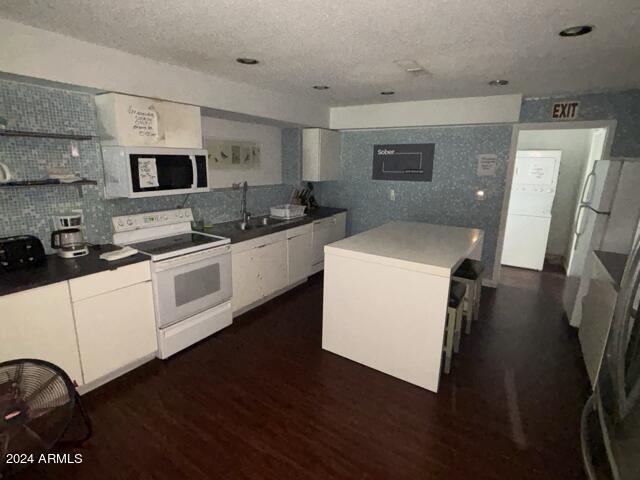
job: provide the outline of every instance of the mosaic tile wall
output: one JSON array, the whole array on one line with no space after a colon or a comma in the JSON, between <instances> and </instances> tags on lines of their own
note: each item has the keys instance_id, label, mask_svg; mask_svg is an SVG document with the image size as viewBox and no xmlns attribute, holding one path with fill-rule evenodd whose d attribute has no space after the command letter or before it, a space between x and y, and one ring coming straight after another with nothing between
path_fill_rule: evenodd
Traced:
<instances>
[{"instance_id":1,"label":"mosaic tile wall","mask_svg":"<svg viewBox=\"0 0 640 480\"><path fill-rule=\"evenodd\" d=\"M598 93L566 96L530 97L524 98L520 116L520 123L550 122L552 103L567 100L576 100L580 102L577 121L617 119L617 124L612 147L612 157L640 157L640 89L626 91L610 93Z\"/></svg>"},{"instance_id":2,"label":"mosaic tile wall","mask_svg":"<svg viewBox=\"0 0 640 480\"><path fill-rule=\"evenodd\" d=\"M494 126L472 126L352 131L342 133L343 180L334 182L322 182L313 184L322 205L349 208L348 229L353 235L393 220L420 221L447 225L481 228L485 233L483 260L490 269L494 261L506 170L511 138L511 125ZM435 143L433 182L372 181L373 145L389 143ZM498 154L498 168L496 177L478 177L476 173L477 163L475 157L479 154ZM485 190L486 200L480 201L475 200L475 193L479 188ZM389 200L389 192L392 188L395 193L395 201Z\"/></svg>"},{"instance_id":3,"label":"mosaic tile wall","mask_svg":"<svg viewBox=\"0 0 640 480\"><path fill-rule=\"evenodd\" d=\"M22 234L33 234L41 239L49 252L48 241L52 229L50 216L74 209L83 209L88 239L91 243L105 243L111 240L111 216L175 208L187 200L186 206L191 207L196 218L212 223L239 218L240 191L226 189L192 195L187 199L183 196L171 196L142 199L105 200L103 193L103 175L99 144L96 140L77 142L80 157L71 157L70 140L0 136L0 162L7 165L15 179L32 179L45 178L52 167L66 167L84 177L97 180L99 185L82 187L84 195L80 196L75 188L56 186L0 189L0 237ZM0 116L9 119L9 128L32 131L97 135L97 123L93 95L2 80L0 84ZM289 185L251 187L248 193L248 210L255 214L267 213L269 206L287 201L293 188ZM286 159L287 172L295 171L299 156L289 155ZM294 184L295 177L289 179Z\"/></svg>"}]
</instances>

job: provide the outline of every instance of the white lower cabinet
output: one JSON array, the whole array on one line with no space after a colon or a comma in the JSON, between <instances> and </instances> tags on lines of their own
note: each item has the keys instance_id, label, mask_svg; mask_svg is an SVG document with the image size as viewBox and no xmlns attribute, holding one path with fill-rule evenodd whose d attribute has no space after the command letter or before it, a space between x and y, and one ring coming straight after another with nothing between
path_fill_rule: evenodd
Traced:
<instances>
[{"instance_id":1,"label":"white lower cabinet","mask_svg":"<svg viewBox=\"0 0 640 480\"><path fill-rule=\"evenodd\" d=\"M311 275L312 257L312 226L309 224L287 231L287 237L288 283L290 285L296 283L305 279Z\"/></svg>"},{"instance_id":2,"label":"white lower cabinet","mask_svg":"<svg viewBox=\"0 0 640 480\"><path fill-rule=\"evenodd\" d=\"M232 245L232 251L233 311L236 312L287 286L287 253L285 232L280 232Z\"/></svg>"},{"instance_id":3,"label":"white lower cabinet","mask_svg":"<svg viewBox=\"0 0 640 480\"><path fill-rule=\"evenodd\" d=\"M239 310L258 300L261 295L261 288L260 273L258 267L253 259L254 250L247 250L232 254L232 275L233 291L232 304L234 312Z\"/></svg>"},{"instance_id":4,"label":"white lower cabinet","mask_svg":"<svg viewBox=\"0 0 640 480\"><path fill-rule=\"evenodd\" d=\"M257 262L259 266L261 277L261 296L264 297L268 296L287 286L287 250L285 241L279 241L257 249Z\"/></svg>"},{"instance_id":5,"label":"white lower cabinet","mask_svg":"<svg viewBox=\"0 0 640 480\"><path fill-rule=\"evenodd\" d=\"M329 244L346 237L346 212L341 212L331 217L315 221L313 224L312 237L312 273L316 273L320 271L324 268L324 247Z\"/></svg>"},{"instance_id":6,"label":"white lower cabinet","mask_svg":"<svg viewBox=\"0 0 640 480\"><path fill-rule=\"evenodd\" d=\"M60 367L75 381L80 385L84 383L81 369L69 291L68 282L64 281L50 285L0 297L0 362L22 358L34 358L48 361Z\"/></svg>"},{"instance_id":7,"label":"white lower cabinet","mask_svg":"<svg viewBox=\"0 0 640 480\"><path fill-rule=\"evenodd\" d=\"M324 258L324 246L345 237L346 227L346 213L340 213L333 216L281 232L276 233L238 243L232 245L233 309L234 314L240 313L286 287L304 280L315 272L322 270Z\"/></svg>"},{"instance_id":8,"label":"white lower cabinet","mask_svg":"<svg viewBox=\"0 0 640 480\"><path fill-rule=\"evenodd\" d=\"M129 366L142 359L155 353L157 349L156 329L151 280L74 302L73 307L75 316L79 348L86 383L93 382Z\"/></svg>"}]
</instances>

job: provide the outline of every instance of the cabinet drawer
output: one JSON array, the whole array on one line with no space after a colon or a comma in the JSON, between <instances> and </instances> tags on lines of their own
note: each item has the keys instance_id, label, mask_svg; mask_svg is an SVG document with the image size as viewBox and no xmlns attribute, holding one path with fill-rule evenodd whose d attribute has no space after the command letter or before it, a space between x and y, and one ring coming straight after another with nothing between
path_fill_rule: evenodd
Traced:
<instances>
[{"instance_id":1,"label":"cabinet drawer","mask_svg":"<svg viewBox=\"0 0 640 480\"><path fill-rule=\"evenodd\" d=\"M241 242L232 244L232 253L235 254L239 253L256 248L261 247L282 241L286 240L286 231L282 231L271 234L251 239Z\"/></svg>"},{"instance_id":2,"label":"cabinet drawer","mask_svg":"<svg viewBox=\"0 0 640 480\"><path fill-rule=\"evenodd\" d=\"M313 228L311 223L303 225L287 230L286 233L286 238L288 239L296 237L307 233L311 233L312 229Z\"/></svg>"},{"instance_id":3,"label":"cabinet drawer","mask_svg":"<svg viewBox=\"0 0 640 480\"><path fill-rule=\"evenodd\" d=\"M98 273L70 280L69 283L72 301L74 302L139 283L150 280L150 261L145 261L135 264L121 267L116 269Z\"/></svg>"},{"instance_id":4,"label":"cabinet drawer","mask_svg":"<svg viewBox=\"0 0 640 480\"><path fill-rule=\"evenodd\" d=\"M326 218L319 220L317 220L313 222L313 231L316 231L320 229L327 228L335 224L335 220L334 216Z\"/></svg>"}]
</instances>

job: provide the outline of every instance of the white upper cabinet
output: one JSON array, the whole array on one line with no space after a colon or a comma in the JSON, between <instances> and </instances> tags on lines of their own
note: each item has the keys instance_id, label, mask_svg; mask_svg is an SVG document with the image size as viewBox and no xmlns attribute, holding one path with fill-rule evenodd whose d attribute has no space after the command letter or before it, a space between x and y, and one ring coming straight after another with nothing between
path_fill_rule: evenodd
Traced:
<instances>
[{"instance_id":1,"label":"white upper cabinet","mask_svg":"<svg viewBox=\"0 0 640 480\"><path fill-rule=\"evenodd\" d=\"M342 177L342 171L340 141L340 132L330 130L315 128L310 128L302 130L302 146L303 168L302 177L303 181L326 181L337 180Z\"/></svg>"},{"instance_id":2,"label":"white upper cabinet","mask_svg":"<svg viewBox=\"0 0 640 480\"><path fill-rule=\"evenodd\" d=\"M113 93L107 93L95 97L98 114L100 136L102 145L113 146L179 148L202 148L202 135L200 107Z\"/></svg>"}]
</instances>

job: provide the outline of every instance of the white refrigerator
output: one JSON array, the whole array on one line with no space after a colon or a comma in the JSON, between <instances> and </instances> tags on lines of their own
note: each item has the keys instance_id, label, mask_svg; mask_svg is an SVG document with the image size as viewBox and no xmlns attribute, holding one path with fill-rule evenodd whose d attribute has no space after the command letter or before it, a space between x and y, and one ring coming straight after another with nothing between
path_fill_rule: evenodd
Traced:
<instances>
[{"instance_id":1,"label":"white refrigerator","mask_svg":"<svg viewBox=\"0 0 640 480\"><path fill-rule=\"evenodd\" d=\"M542 270L544 262L552 215L552 207L555 195L562 151L558 150L519 150L516 155L515 168L509 203L501 263L506 265L537 270Z\"/></svg>"},{"instance_id":2,"label":"white refrigerator","mask_svg":"<svg viewBox=\"0 0 640 480\"><path fill-rule=\"evenodd\" d=\"M571 326L579 327L582 317L582 299L587 292L591 273L591 251L598 250L626 254L630 252L640 217L640 159L622 159L600 160L595 162L593 168L584 181L580 201L576 215L567 271L567 277L563 294L563 305Z\"/></svg>"}]
</instances>

